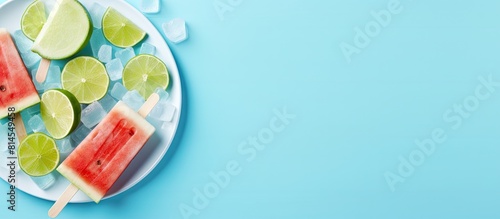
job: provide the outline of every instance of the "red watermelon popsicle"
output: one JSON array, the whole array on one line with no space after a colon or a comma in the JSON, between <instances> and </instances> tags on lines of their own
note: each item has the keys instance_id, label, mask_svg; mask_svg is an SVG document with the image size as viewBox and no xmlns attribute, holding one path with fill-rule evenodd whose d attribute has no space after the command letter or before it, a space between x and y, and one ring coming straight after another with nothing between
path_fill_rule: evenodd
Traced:
<instances>
[{"instance_id":1,"label":"red watermelon popsicle","mask_svg":"<svg viewBox=\"0 0 500 219\"><path fill-rule=\"evenodd\" d=\"M9 112L9 107L15 111L13 112L19 112L26 108L36 104L40 102L40 98L32 81L9 33L6 29L0 29L0 119L5 118Z\"/></svg>"},{"instance_id":2,"label":"red watermelon popsicle","mask_svg":"<svg viewBox=\"0 0 500 219\"><path fill-rule=\"evenodd\" d=\"M136 112L120 101L99 124L65 160L56 170L68 179L71 183L63 194L49 211L49 217L56 217L66 204L79 189L85 193L97 203L100 201L126 168L154 132L155 128L149 123L144 118L150 111L159 99L158 94L152 94L138 112Z\"/></svg>"}]
</instances>

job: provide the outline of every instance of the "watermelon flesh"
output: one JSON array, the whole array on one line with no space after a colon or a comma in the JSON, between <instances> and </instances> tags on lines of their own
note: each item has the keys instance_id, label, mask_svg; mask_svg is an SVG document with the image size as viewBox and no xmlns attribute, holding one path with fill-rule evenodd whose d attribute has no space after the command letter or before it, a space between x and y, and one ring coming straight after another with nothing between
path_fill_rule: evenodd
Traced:
<instances>
[{"instance_id":1,"label":"watermelon flesh","mask_svg":"<svg viewBox=\"0 0 500 219\"><path fill-rule=\"evenodd\" d=\"M14 109L13 112L18 112L28 107L36 104L40 102L40 99L30 76L27 71L25 66L9 33L6 29L0 29L0 119L7 117L9 112L9 108Z\"/></svg>"},{"instance_id":2,"label":"watermelon flesh","mask_svg":"<svg viewBox=\"0 0 500 219\"><path fill-rule=\"evenodd\" d=\"M60 173L97 203L101 200L154 132L155 128L136 112L120 101L99 124L64 161L56 170Z\"/></svg>"}]
</instances>

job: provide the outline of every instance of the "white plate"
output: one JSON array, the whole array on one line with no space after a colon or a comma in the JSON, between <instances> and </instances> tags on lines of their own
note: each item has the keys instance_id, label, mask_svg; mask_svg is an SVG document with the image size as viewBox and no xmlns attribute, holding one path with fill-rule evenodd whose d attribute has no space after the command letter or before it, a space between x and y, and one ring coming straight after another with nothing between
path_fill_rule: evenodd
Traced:
<instances>
[{"instance_id":1,"label":"white plate","mask_svg":"<svg viewBox=\"0 0 500 219\"><path fill-rule=\"evenodd\" d=\"M181 109L181 85L178 70L173 56L163 37L153 25L145 16L132 6L122 0L108 0L104 1L94 0L82 0L80 1L85 7L89 8L92 3L97 1L102 5L106 7L111 6L116 9L131 20L145 31L147 32L148 36L144 42L150 43L156 47L157 51L156 56L163 60L167 66L170 74L170 84L168 90L171 96L169 100L178 109L174 119L173 124L169 130L157 130L156 132L131 163L104 198L108 198L120 194L135 185L148 175L164 156L172 141L178 126ZM47 190L42 190L36 186L32 180L20 170L16 176L17 188L29 194L43 199L55 201L62 193L69 183L64 177L59 176L55 185ZM0 6L0 28L7 28L12 33L20 28L20 20L23 13L32 0L9 0ZM71 200L72 203L91 202L90 198L80 191ZM0 168L0 175L2 179L6 181L8 174L4 168ZM7 147L2 144L1 148Z\"/></svg>"}]
</instances>

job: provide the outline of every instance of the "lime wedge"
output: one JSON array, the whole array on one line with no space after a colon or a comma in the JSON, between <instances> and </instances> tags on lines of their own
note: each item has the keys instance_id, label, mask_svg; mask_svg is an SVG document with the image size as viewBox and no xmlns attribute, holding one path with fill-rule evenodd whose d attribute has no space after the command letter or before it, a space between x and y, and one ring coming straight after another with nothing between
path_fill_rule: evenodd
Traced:
<instances>
[{"instance_id":1,"label":"lime wedge","mask_svg":"<svg viewBox=\"0 0 500 219\"><path fill-rule=\"evenodd\" d=\"M92 31L92 26L86 10L77 0L58 0L57 4L55 4L45 24L36 38L32 47L32 51L39 54L42 58L53 60L65 59L79 52L89 41Z\"/></svg>"},{"instance_id":2,"label":"lime wedge","mask_svg":"<svg viewBox=\"0 0 500 219\"><path fill-rule=\"evenodd\" d=\"M105 38L114 45L122 48L131 47L135 45L141 41L146 36L145 32L116 10L110 7L109 7L103 16L102 23L102 27Z\"/></svg>"},{"instance_id":3,"label":"lime wedge","mask_svg":"<svg viewBox=\"0 0 500 219\"><path fill-rule=\"evenodd\" d=\"M52 89L54 90L49 90L43 93L41 99L41 116L47 130L53 138L58 139L62 139L68 135L76 128L80 121L81 111L81 107L78 101L74 95L67 91L59 89Z\"/></svg>"},{"instance_id":4,"label":"lime wedge","mask_svg":"<svg viewBox=\"0 0 500 219\"><path fill-rule=\"evenodd\" d=\"M45 7L42 1L38 0L36 0L28 6L26 10L25 10L21 19L21 29L24 34L30 39L34 41L40 32L46 21Z\"/></svg>"},{"instance_id":5,"label":"lime wedge","mask_svg":"<svg viewBox=\"0 0 500 219\"><path fill-rule=\"evenodd\" d=\"M88 104L100 99L105 96L109 85L109 78L106 69L102 63L93 57L81 56L83 57L78 57L68 62L62 71L61 80L63 89L67 90L76 96L76 97L80 103Z\"/></svg>"},{"instance_id":6,"label":"lime wedge","mask_svg":"<svg viewBox=\"0 0 500 219\"><path fill-rule=\"evenodd\" d=\"M57 167L60 158L58 149L54 140L48 136L42 133L35 133L28 136L23 140L19 146L18 152L18 156L19 164L22 170L27 174L31 176L41 176L46 175L53 171Z\"/></svg>"},{"instance_id":7,"label":"lime wedge","mask_svg":"<svg viewBox=\"0 0 500 219\"><path fill-rule=\"evenodd\" d=\"M169 76L167 68L165 64L161 60L156 57L151 55L143 54L144 55L139 55L133 58L128 62L124 68L123 73L123 85L129 90L136 90L146 99L154 92L156 88L160 87L164 89L168 88L169 80Z\"/></svg>"}]
</instances>

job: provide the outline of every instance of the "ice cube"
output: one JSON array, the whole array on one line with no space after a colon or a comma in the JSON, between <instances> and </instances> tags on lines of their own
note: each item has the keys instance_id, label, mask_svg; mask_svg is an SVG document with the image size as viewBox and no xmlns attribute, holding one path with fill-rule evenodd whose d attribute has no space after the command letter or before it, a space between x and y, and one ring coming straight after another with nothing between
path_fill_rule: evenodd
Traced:
<instances>
[{"instance_id":1,"label":"ice cube","mask_svg":"<svg viewBox=\"0 0 500 219\"><path fill-rule=\"evenodd\" d=\"M72 152L73 150L73 148L70 137L67 137L60 140L56 140L56 144L59 151L62 155L66 155Z\"/></svg>"},{"instance_id":2,"label":"ice cube","mask_svg":"<svg viewBox=\"0 0 500 219\"><path fill-rule=\"evenodd\" d=\"M176 109L176 107L170 104L165 101L159 101L151 111L149 115L152 118L167 122L171 122L173 119Z\"/></svg>"},{"instance_id":3,"label":"ice cube","mask_svg":"<svg viewBox=\"0 0 500 219\"><path fill-rule=\"evenodd\" d=\"M106 69L108 73L111 80L114 81L118 80L122 78L123 71L123 67L122 63L120 59L117 58L112 60L106 64Z\"/></svg>"},{"instance_id":4,"label":"ice cube","mask_svg":"<svg viewBox=\"0 0 500 219\"><path fill-rule=\"evenodd\" d=\"M20 54L22 59L24 63L27 68L31 68L35 66L41 59L42 58L38 55L32 52L25 52Z\"/></svg>"},{"instance_id":5,"label":"ice cube","mask_svg":"<svg viewBox=\"0 0 500 219\"><path fill-rule=\"evenodd\" d=\"M32 117L31 117L28 122L29 127L36 133L37 132L48 133L42 119L40 115L36 115Z\"/></svg>"},{"instance_id":6,"label":"ice cube","mask_svg":"<svg viewBox=\"0 0 500 219\"><path fill-rule=\"evenodd\" d=\"M156 51L156 47L148 43L144 43L141 45L140 52L138 53L142 54L146 54L155 55Z\"/></svg>"},{"instance_id":7,"label":"ice cube","mask_svg":"<svg viewBox=\"0 0 500 219\"><path fill-rule=\"evenodd\" d=\"M174 43L179 43L187 39L188 35L185 21L184 20L179 18L174 19L167 22L162 25L164 32L167 38Z\"/></svg>"},{"instance_id":8,"label":"ice cube","mask_svg":"<svg viewBox=\"0 0 500 219\"><path fill-rule=\"evenodd\" d=\"M166 130L168 130L172 128L173 127L173 123L171 122L163 122L162 127L161 125L161 129Z\"/></svg>"},{"instance_id":9,"label":"ice cube","mask_svg":"<svg viewBox=\"0 0 500 219\"><path fill-rule=\"evenodd\" d=\"M159 87L155 89L155 93L159 95L160 99L160 101L165 100L167 100L169 97L169 93L165 91L166 90L160 87Z\"/></svg>"},{"instance_id":10,"label":"ice cube","mask_svg":"<svg viewBox=\"0 0 500 219\"><path fill-rule=\"evenodd\" d=\"M106 63L110 61L111 61L112 57L112 47L109 45L102 45L99 50L98 53L98 58L101 62Z\"/></svg>"},{"instance_id":11,"label":"ice cube","mask_svg":"<svg viewBox=\"0 0 500 219\"><path fill-rule=\"evenodd\" d=\"M106 10L103 6L96 2L93 2L89 9L89 13L91 17L93 25L96 28L101 28L102 18Z\"/></svg>"},{"instance_id":12,"label":"ice cube","mask_svg":"<svg viewBox=\"0 0 500 219\"><path fill-rule=\"evenodd\" d=\"M121 83L117 82L113 87L111 91L111 96L113 97L117 100L121 100L123 97L128 91Z\"/></svg>"},{"instance_id":13,"label":"ice cube","mask_svg":"<svg viewBox=\"0 0 500 219\"><path fill-rule=\"evenodd\" d=\"M19 52L20 53L24 53L31 52L31 48L33 44L33 42L25 36L23 32L20 30L16 30L13 35L14 41L16 45Z\"/></svg>"},{"instance_id":14,"label":"ice cube","mask_svg":"<svg viewBox=\"0 0 500 219\"><path fill-rule=\"evenodd\" d=\"M61 83L61 70L59 66L57 65L51 64L49 68L45 82L46 83Z\"/></svg>"},{"instance_id":15,"label":"ice cube","mask_svg":"<svg viewBox=\"0 0 500 219\"><path fill-rule=\"evenodd\" d=\"M103 34L102 29L98 28L94 28L93 32L90 39L90 43L92 51L94 57L98 57L98 53L102 45L108 44Z\"/></svg>"},{"instance_id":16,"label":"ice cube","mask_svg":"<svg viewBox=\"0 0 500 219\"><path fill-rule=\"evenodd\" d=\"M104 109L98 101L94 101L94 102L87 106L81 113L81 121L87 128L91 128L98 124L106 115L106 111Z\"/></svg>"},{"instance_id":17,"label":"ice cube","mask_svg":"<svg viewBox=\"0 0 500 219\"><path fill-rule=\"evenodd\" d=\"M35 104L37 105L34 105L24 110L25 111L28 113L29 113L30 116L33 116L37 114L40 114L40 104Z\"/></svg>"},{"instance_id":18,"label":"ice cube","mask_svg":"<svg viewBox=\"0 0 500 219\"><path fill-rule=\"evenodd\" d=\"M45 190L49 188L55 184L56 180L56 173L50 173L46 175L38 177L31 177L32 181L40 188L43 190Z\"/></svg>"},{"instance_id":19,"label":"ice cube","mask_svg":"<svg viewBox=\"0 0 500 219\"><path fill-rule=\"evenodd\" d=\"M117 102L108 94L107 94L100 100L99 101L99 102L104 110L107 112L109 112L114 106Z\"/></svg>"},{"instance_id":20,"label":"ice cube","mask_svg":"<svg viewBox=\"0 0 500 219\"><path fill-rule=\"evenodd\" d=\"M115 57L121 60L121 62L123 65L127 65L126 64L129 60L135 56L135 53L133 48L129 47L127 48L118 50L115 54Z\"/></svg>"},{"instance_id":21,"label":"ice cube","mask_svg":"<svg viewBox=\"0 0 500 219\"><path fill-rule=\"evenodd\" d=\"M75 145L77 145L81 143L87 136L91 131L92 130L86 127L86 126L81 123L80 123L79 127L72 133L70 138L73 140Z\"/></svg>"},{"instance_id":22,"label":"ice cube","mask_svg":"<svg viewBox=\"0 0 500 219\"><path fill-rule=\"evenodd\" d=\"M140 8L141 12L146 13L151 13L149 14L158 13L160 10L160 0L142 0L141 3Z\"/></svg>"},{"instance_id":23,"label":"ice cube","mask_svg":"<svg viewBox=\"0 0 500 219\"><path fill-rule=\"evenodd\" d=\"M3 152L8 150L8 148L6 145L8 145L8 132L9 134L8 126L7 122L10 121L6 118L2 119L0 119L0 145L4 145L3 147L0 147L0 152Z\"/></svg>"},{"instance_id":24,"label":"ice cube","mask_svg":"<svg viewBox=\"0 0 500 219\"><path fill-rule=\"evenodd\" d=\"M61 84L59 83L45 83L44 88L44 90L54 89L59 88L59 89L62 88Z\"/></svg>"},{"instance_id":25,"label":"ice cube","mask_svg":"<svg viewBox=\"0 0 500 219\"><path fill-rule=\"evenodd\" d=\"M144 104L145 100L144 99L137 90L131 90L133 91L129 91L122 97L122 101L128 105L131 108L136 111L138 111L140 107Z\"/></svg>"}]
</instances>

